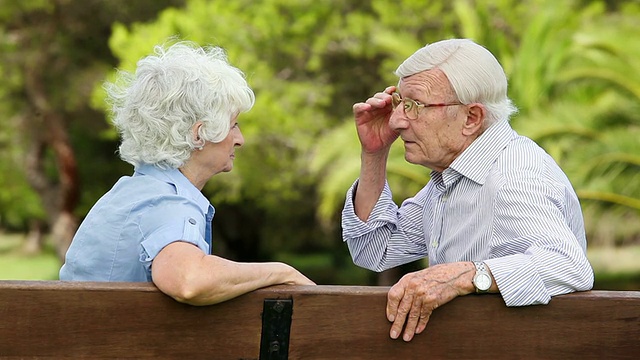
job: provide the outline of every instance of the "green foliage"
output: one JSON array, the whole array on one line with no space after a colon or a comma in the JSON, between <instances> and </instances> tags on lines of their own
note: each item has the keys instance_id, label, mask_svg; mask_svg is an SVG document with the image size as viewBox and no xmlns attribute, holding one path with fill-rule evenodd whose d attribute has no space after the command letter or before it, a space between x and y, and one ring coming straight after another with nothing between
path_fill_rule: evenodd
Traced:
<instances>
[{"instance_id":1,"label":"green foliage","mask_svg":"<svg viewBox=\"0 0 640 360\"><path fill-rule=\"evenodd\" d=\"M115 26L110 44L122 67L129 68L154 45L172 36L225 47L232 63L244 70L257 95L256 108L240 118L247 141L236 163L236 171L213 181L206 188L216 203L250 203L268 215L290 205L314 207L325 229L335 229L336 216L343 203L345 191L359 175L359 147L350 114L352 104L397 81L393 73L398 64L414 51L426 43L450 37L469 37L488 47L502 63L510 79L510 95L520 109L520 115L513 120L516 129L537 141L550 152L567 172L585 201L597 201L596 207L622 206L633 213L640 191L636 185L637 164L622 160L637 152L637 107L639 102L637 53L640 49L633 35L637 32L638 6L625 3L613 12L602 2L531 0L426 2L406 0L390 3L386 1L285 1L279 0L216 2L193 0L182 10L170 9L162 13L156 22L131 26ZM406 163L401 146L394 146L389 160L389 180L398 202L416 192L429 178L428 170Z\"/></svg>"},{"instance_id":2,"label":"green foliage","mask_svg":"<svg viewBox=\"0 0 640 360\"><path fill-rule=\"evenodd\" d=\"M101 113L89 108L88 98L94 85L102 80L108 69L113 67L114 60L106 44L114 18L129 24L132 20L153 18L159 8L180 4L180 0L100 1L0 0L0 75L3 80L0 86L0 173L0 227L15 230L25 230L32 220L51 218L61 203L60 178L73 176L59 174L61 161L59 151L51 147L54 136L59 144L64 143L73 146L73 153L65 153L67 164L77 163L82 187L77 212L81 217L123 171L118 161L114 161L115 137L104 137L103 132L108 128ZM42 166L26 166L38 162L33 159L42 160Z\"/></svg>"},{"instance_id":3,"label":"green foliage","mask_svg":"<svg viewBox=\"0 0 640 360\"><path fill-rule=\"evenodd\" d=\"M41 22L21 23L21 18L44 19L52 16L54 1L0 1L0 115L0 227L25 228L29 219L45 217L39 196L27 185L24 165L30 130L24 128L25 110L23 67L44 49L55 54L46 74L49 101L64 115L77 156L83 187L77 212L81 217L118 176L132 172L115 154L117 135L101 115L107 113L100 82L114 76L113 67L132 70L139 58L152 52L155 44L181 39L225 47L231 63L243 70L256 94L256 107L239 118L246 142L238 152L234 172L217 176L203 189L218 209L215 229L220 248L242 259L305 258L321 279L323 268L334 266L339 274L353 270L339 237L339 215L346 191L359 174L360 149L351 114L352 105L397 82L394 71L404 59L424 44L451 37L470 37L490 49L502 63L510 80L509 94L521 111L511 122L517 131L536 140L559 162L575 186L583 203L590 243L622 244L636 242L640 237L640 222L639 139L640 81L640 43L636 40L640 24L640 5L637 1L469 0L436 1L404 0L340 0L134 1L84 1L65 6L53 44L24 46L20 41ZM416 193L428 180L430 170L407 163L400 143L393 145L388 165L389 180L397 202ZM47 166L55 170L53 158Z\"/></svg>"},{"instance_id":4,"label":"green foliage","mask_svg":"<svg viewBox=\"0 0 640 360\"><path fill-rule=\"evenodd\" d=\"M16 90L22 88L24 80L18 67L20 50L18 41L11 37L8 29L0 25L0 76L4 80L0 86L0 139L0 227L11 229L21 229L25 228L30 218L41 218L45 216L40 200L35 192L30 187L27 182L23 164L25 150L21 140L24 131L23 126L24 119L21 113L22 105ZM4 1L0 7L0 23L23 11L45 11L49 8L46 1L26 1L21 3Z\"/></svg>"},{"instance_id":5,"label":"green foliage","mask_svg":"<svg viewBox=\"0 0 640 360\"><path fill-rule=\"evenodd\" d=\"M640 30L638 11L608 13L602 2L594 2L589 6L564 9L567 15L555 22L547 22L539 31L551 34L544 42L520 49L521 59L527 59L518 71L525 74L522 79L511 83L517 89L538 89L534 92L514 91L516 103L526 105L514 123L521 132L530 136L550 152L565 170L576 188L585 208L587 230L592 244L632 243L640 237L640 233L620 230L604 234L597 229L604 226L605 213L613 212L626 221L618 221L618 225L640 220L640 188L637 158L640 148L638 137L640 130L639 97L640 68L635 60L640 54L640 46L631 35ZM553 49L553 56L549 54L541 59L533 56L540 53L539 47ZM535 72L539 76L529 76Z\"/></svg>"},{"instance_id":6,"label":"green foliage","mask_svg":"<svg viewBox=\"0 0 640 360\"><path fill-rule=\"evenodd\" d=\"M488 47L502 63L510 80L510 95L520 109L520 114L512 121L516 130L534 139L552 155L567 172L587 209L587 229L592 244L631 243L640 237L640 231L618 231L603 233L596 231L602 224L602 213L615 211L621 218L639 220L640 182L636 158L640 148L638 141L639 73L637 58L640 45L635 38L640 23L637 6L628 6L624 12L609 12L603 2L594 1L583 4L572 1L501 1L487 2L458 0L451 3L456 19L451 23L460 25L447 28L445 20L431 35L438 40L450 36L471 38ZM317 167L328 171L328 175L320 181L324 200L321 204L322 216L331 213L330 207L339 207L337 188L344 188L346 174L353 176L354 170L334 165L358 163L356 148L344 147L353 153L330 151L317 158ZM416 180L405 174L411 168L400 163L401 153L391 153L389 183L396 194L406 195L407 184L424 184L424 180ZM419 33L420 27L402 18L387 24L397 33ZM450 15L433 13L434 18L445 19ZM352 128L344 127L337 131L356 131ZM337 134L330 134L335 138L343 138Z\"/></svg>"}]
</instances>

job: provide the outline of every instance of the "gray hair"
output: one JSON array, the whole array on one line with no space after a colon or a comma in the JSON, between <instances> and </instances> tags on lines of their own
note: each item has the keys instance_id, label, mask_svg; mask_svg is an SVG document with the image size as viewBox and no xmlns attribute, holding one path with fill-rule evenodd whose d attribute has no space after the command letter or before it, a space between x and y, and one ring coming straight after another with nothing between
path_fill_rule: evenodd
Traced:
<instances>
[{"instance_id":1,"label":"gray hair","mask_svg":"<svg viewBox=\"0 0 640 360\"><path fill-rule=\"evenodd\" d=\"M459 101L466 104L477 102L483 104L487 110L487 126L503 119L509 119L517 110L507 95L507 79L503 69L492 53L482 46L468 39L450 39L429 44L418 50L401 64L396 71L396 75L402 78L424 71L435 69L441 70L449 81Z\"/></svg>"},{"instance_id":2,"label":"gray hair","mask_svg":"<svg viewBox=\"0 0 640 360\"><path fill-rule=\"evenodd\" d=\"M178 168L188 160L196 147L191 131L194 124L200 120L203 124L198 135L204 140L216 143L221 141L229 134L231 118L251 109L255 101L254 93L247 83L242 72L228 63L225 51L218 47L201 47L192 42L182 41L167 47L158 45L154 49L154 54L143 58L138 63L135 72L118 71L116 80L104 84L113 117L112 121L122 137L119 152L121 159L133 165L151 164L161 168Z\"/></svg>"}]
</instances>

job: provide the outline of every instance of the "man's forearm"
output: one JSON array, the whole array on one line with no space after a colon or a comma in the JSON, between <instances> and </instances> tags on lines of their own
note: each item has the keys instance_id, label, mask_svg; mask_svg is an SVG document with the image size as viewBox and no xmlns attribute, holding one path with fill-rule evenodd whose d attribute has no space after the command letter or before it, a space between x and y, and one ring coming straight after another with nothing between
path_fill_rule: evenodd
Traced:
<instances>
[{"instance_id":1,"label":"man's forearm","mask_svg":"<svg viewBox=\"0 0 640 360\"><path fill-rule=\"evenodd\" d=\"M355 190L354 203L354 209L357 216L363 221L367 221L384 188L386 180L386 164L388 156L388 151L378 154L369 154L363 153L361 157L361 169L359 181Z\"/></svg>"}]
</instances>

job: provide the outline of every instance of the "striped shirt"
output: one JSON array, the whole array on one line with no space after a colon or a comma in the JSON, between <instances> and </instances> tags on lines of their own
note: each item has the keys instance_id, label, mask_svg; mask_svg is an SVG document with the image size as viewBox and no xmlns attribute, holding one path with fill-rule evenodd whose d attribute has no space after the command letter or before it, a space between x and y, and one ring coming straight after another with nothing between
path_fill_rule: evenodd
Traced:
<instances>
[{"instance_id":1,"label":"striped shirt","mask_svg":"<svg viewBox=\"0 0 640 360\"><path fill-rule=\"evenodd\" d=\"M399 208L393 201L390 189L387 183L367 222L361 221L355 214L353 200L357 180L349 190L342 214L343 239L347 244L355 264L374 271L381 271L428 256L430 265L463 261L484 261L491 271L507 307L549 303L551 296L592 289L594 279L592 268L586 256L586 240L580 204L569 180L552 158L531 140L516 133L507 121L501 121L488 129L455 159L450 166L442 172L433 171L429 183L413 197L405 200Z\"/></svg>"}]
</instances>

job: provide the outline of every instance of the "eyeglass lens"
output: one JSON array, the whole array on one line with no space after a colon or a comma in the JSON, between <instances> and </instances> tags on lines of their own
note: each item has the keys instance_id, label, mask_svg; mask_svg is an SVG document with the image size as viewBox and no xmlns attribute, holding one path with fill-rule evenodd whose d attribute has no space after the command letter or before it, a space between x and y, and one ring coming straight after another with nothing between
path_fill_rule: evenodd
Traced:
<instances>
[{"instance_id":1,"label":"eyeglass lens","mask_svg":"<svg viewBox=\"0 0 640 360\"><path fill-rule=\"evenodd\" d=\"M392 105L394 109L401 103L403 103L403 110L408 118L413 120L417 118L418 113L417 112L418 107L416 102L414 100L406 98L405 99L401 98L400 94L395 91L392 95Z\"/></svg>"}]
</instances>

